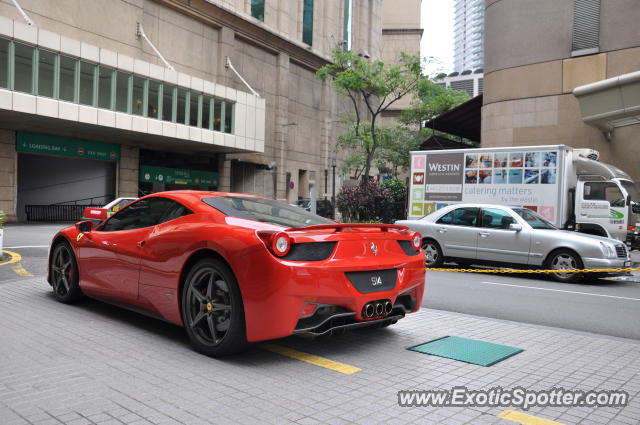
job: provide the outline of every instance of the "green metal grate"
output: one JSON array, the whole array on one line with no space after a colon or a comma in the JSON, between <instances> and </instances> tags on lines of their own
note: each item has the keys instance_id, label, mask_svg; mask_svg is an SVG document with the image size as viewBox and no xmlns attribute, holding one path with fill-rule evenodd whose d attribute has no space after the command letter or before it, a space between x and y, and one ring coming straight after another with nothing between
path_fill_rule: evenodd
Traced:
<instances>
[{"instance_id":1,"label":"green metal grate","mask_svg":"<svg viewBox=\"0 0 640 425\"><path fill-rule=\"evenodd\" d=\"M483 366L490 366L523 351L524 350L520 348L453 336L446 336L428 342L407 348L409 350L418 352L452 359Z\"/></svg>"}]
</instances>

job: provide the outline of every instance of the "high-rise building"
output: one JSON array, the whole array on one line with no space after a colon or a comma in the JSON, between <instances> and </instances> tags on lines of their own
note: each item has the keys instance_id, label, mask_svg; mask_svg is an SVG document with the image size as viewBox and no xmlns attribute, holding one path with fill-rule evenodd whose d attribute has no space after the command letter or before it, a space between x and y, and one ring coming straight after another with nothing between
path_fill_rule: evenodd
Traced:
<instances>
[{"instance_id":1,"label":"high-rise building","mask_svg":"<svg viewBox=\"0 0 640 425\"><path fill-rule=\"evenodd\" d=\"M454 37L454 71L476 70L484 67L484 0L455 0L454 6L455 10Z\"/></svg>"}]
</instances>

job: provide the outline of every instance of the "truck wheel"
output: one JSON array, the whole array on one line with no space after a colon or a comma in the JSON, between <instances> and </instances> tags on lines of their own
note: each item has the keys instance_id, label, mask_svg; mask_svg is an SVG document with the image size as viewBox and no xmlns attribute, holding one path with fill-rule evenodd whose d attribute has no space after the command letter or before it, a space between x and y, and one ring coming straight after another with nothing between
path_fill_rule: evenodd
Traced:
<instances>
[{"instance_id":1,"label":"truck wheel","mask_svg":"<svg viewBox=\"0 0 640 425\"><path fill-rule=\"evenodd\" d=\"M555 270L562 270L581 269L583 268L583 264L579 256L571 250L561 249L551 253L547 262L547 268ZM576 282L582 280L582 275L579 273L570 273L563 272L559 273L552 273L551 275L556 281L563 282Z\"/></svg>"},{"instance_id":2,"label":"truck wheel","mask_svg":"<svg viewBox=\"0 0 640 425\"><path fill-rule=\"evenodd\" d=\"M425 266L428 268L436 268L440 267L443 263L443 256L442 251L439 245L435 240L429 239L424 239L422 246L425 254Z\"/></svg>"}]
</instances>

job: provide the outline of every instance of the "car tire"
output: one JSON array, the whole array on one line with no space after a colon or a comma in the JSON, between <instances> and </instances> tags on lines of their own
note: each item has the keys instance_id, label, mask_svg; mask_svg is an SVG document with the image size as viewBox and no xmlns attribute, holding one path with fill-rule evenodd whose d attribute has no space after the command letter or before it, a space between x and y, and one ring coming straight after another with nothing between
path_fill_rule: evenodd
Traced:
<instances>
[{"instance_id":1,"label":"car tire","mask_svg":"<svg viewBox=\"0 0 640 425\"><path fill-rule=\"evenodd\" d=\"M430 268L436 268L440 267L443 263L443 254L439 244L435 240L431 239L423 239L422 247L425 253L425 267Z\"/></svg>"},{"instance_id":2,"label":"car tire","mask_svg":"<svg viewBox=\"0 0 640 425\"><path fill-rule=\"evenodd\" d=\"M247 348L245 317L242 298L235 276L229 267L221 261L213 258L206 258L200 260L191 267L185 279L182 291L182 317L185 329L194 348L200 353L213 357L219 357L241 352Z\"/></svg>"},{"instance_id":3,"label":"car tire","mask_svg":"<svg viewBox=\"0 0 640 425\"><path fill-rule=\"evenodd\" d=\"M583 269L583 263L579 255L572 251L567 249L561 249L553 252L549 255L546 263L547 269ZM557 281L566 283L582 281L582 274L578 273L551 273L551 277Z\"/></svg>"},{"instance_id":4,"label":"car tire","mask_svg":"<svg viewBox=\"0 0 640 425\"><path fill-rule=\"evenodd\" d=\"M63 303L70 304L78 301L84 297L79 285L79 274L77 262L71 245L65 241L61 241L56 244L52 250L49 262L49 275L55 299Z\"/></svg>"}]
</instances>

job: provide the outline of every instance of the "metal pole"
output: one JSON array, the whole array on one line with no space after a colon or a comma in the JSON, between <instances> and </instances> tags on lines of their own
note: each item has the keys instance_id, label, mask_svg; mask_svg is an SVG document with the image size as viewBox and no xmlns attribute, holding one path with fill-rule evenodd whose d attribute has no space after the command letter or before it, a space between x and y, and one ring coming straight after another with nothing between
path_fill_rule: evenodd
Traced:
<instances>
[{"instance_id":1,"label":"metal pole","mask_svg":"<svg viewBox=\"0 0 640 425\"><path fill-rule=\"evenodd\" d=\"M332 163L332 201L333 219L335 219L336 215L336 166L335 159Z\"/></svg>"}]
</instances>

